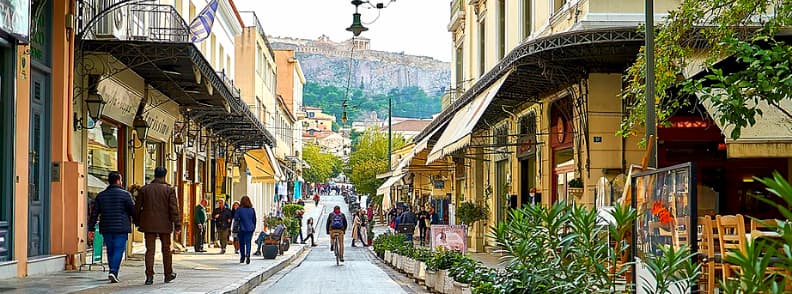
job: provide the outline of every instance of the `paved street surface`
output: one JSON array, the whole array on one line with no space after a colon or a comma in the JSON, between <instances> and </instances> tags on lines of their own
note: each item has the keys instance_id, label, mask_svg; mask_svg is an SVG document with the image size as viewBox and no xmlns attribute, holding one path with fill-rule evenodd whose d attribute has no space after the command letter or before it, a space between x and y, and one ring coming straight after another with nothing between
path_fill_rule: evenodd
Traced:
<instances>
[{"instance_id":1,"label":"paved street surface","mask_svg":"<svg viewBox=\"0 0 792 294\"><path fill-rule=\"evenodd\" d=\"M121 284L108 284L107 273L96 267L93 271L82 271L62 272L45 276L40 276L18 279L0 280L0 292L7 293L193 293L224 293L238 288L249 289L258 285L257 277L261 276L268 277L286 266L289 260L297 260L296 254L301 251L302 245L292 245L289 251L273 260L265 260L259 256L252 258L250 264L239 264L237 255L233 255L233 247L229 246L227 254L220 256L218 248L208 248L209 253L189 253L174 255L174 270L178 275L174 282L167 284L163 283L161 261L159 254L155 263L156 273L153 286L143 285L145 278L143 260L126 260L122 266L120 272Z\"/></svg>"},{"instance_id":2,"label":"paved street surface","mask_svg":"<svg viewBox=\"0 0 792 294\"><path fill-rule=\"evenodd\" d=\"M327 216L335 205L341 206L344 213L351 217L342 198L338 196L323 196L318 209L311 209L312 204L307 204L306 219L311 216L316 220L318 237L317 242L318 246L313 248L302 263L293 266L274 276L268 281L252 291L251 293L397 293L423 293L419 288L400 274L396 273L384 267L374 256L368 247L351 247L351 226L348 230L345 240L345 262L336 267L335 256L329 249L330 238L325 232L325 227Z\"/></svg>"}]
</instances>

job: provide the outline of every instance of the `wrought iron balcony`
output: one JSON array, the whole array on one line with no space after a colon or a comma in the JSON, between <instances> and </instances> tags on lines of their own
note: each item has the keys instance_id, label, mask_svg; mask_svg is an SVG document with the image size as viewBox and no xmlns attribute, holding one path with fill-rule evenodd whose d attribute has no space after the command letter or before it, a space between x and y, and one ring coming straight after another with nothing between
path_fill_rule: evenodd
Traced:
<instances>
[{"instance_id":1,"label":"wrought iron balcony","mask_svg":"<svg viewBox=\"0 0 792 294\"><path fill-rule=\"evenodd\" d=\"M117 0L94 0L80 2L81 14L80 18L81 38L89 40L110 39L136 41L173 42L183 43L189 41L189 26L173 6L149 3L139 3L143 1Z\"/></svg>"}]
</instances>

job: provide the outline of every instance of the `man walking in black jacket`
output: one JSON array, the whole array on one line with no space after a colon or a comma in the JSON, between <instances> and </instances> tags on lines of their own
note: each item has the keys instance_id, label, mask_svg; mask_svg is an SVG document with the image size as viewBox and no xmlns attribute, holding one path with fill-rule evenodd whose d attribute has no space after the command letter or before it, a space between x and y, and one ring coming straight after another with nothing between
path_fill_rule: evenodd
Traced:
<instances>
[{"instance_id":1,"label":"man walking in black jacket","mask_svg":"<svg viewBox=\"0 0 792 294\"><path fill-rule=\"evenodd\" d=\"M89 239L94 239L95 224L99 221L99 231L103 235L106 248L109 266L109 273L108 278L112 284L119 282L118 275L120 265L123 255L126 250L126 245L128 234L131 233L131 228L134 204L131 194L122 188L121 173L114 171L109 173L108 178L109 186L103 191L99 193L95 199L94 205L90 215L88 226ZM99 243L93 246L101 246Z\"/></svg>"},{"instance_id":2,"label":"man walking in black jacket","mask_svg":"<svg viewBox=\"0 0 792 294\"><path fill-rule=\"evenodd\" d=\"M230 210L225 207L224 199L217 200L217 206L213 211L212 215L218 235L219 241L221 248L220 254L225 254L227 245L229 238L229 230L231 227L233 216Z\"/></svg>"}]
</instances>

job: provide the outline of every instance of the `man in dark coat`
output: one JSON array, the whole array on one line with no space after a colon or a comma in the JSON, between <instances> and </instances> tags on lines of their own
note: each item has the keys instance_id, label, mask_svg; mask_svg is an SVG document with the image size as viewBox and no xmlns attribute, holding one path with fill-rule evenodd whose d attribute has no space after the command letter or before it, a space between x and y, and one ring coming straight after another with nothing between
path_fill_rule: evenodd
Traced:
<instances>
[{"instance_id":1,"label":"man in dark coat","mask_svg":"<svg viewBox=\"0 0 792 294\"><path fill-rule=\"evenodd\" d=\"M202 199L199 204L195 207L193 223L194 223L194 246L195 252L205 252L207 251L203 248L206 230L207 217L206 210L206 206L208 205L208 201L206 199Z\"/></svg>"},{"instance_id":2,"label":"man in dark coat","mask_svg":"<svg viewBox=\"0 0 792 294\"><path fill-rule=\"evenodd\" d=\"M175 190L164 180L168 170L158 166L155 170L155 180L141 188L135 203L135 211L138 215L137 220L139 231L145 234L146 255L145 253L146 277L145 285L153 285L155 246L156 239L160 238L165 280L165 283L169 283L176 278L176 273L172 272L171 233L180 234L182 221Z\"/></svg>"},{"instance_id":3,"label":"man in dark coat","mask_svg":"<svg viewBox=\"0 0 792 294\"><path fill-rule=\"evenodd\" d=\"M400 218L401 219L400 224L401 226L405 226L411 228L410 233L407 233L406 236L408 241L412 241L413 240L414 230L418 220L415 214L411 211L409 206L405 206L404 211L401 215Z\"/></svg>"},{"instance_id":4,"label":"man in dark coat","mask_svg":"<svg viewBox=\"0 0 792 294\"><path fill-rule=\"evenodd\" d=\"M109 186L103 191L96 196L93 208L90 215L88 226L89 240L94 238L95 225L99 220L99 231L103 235L108 257L109 269L108 279L113 283L119 283L118 274L123 255L126 250L126 245L128 234L131 233L131 227L134 208L134 204L131 194L122 188L121 173L114 171L109 173L108 178ZM101 246L101 244L96 244L93 246Z\"/></svg>"},{"instance_id":5,"label":"man in dark coat","mask_svg":"<svg viewBox=\"0 0 792 294\"><path fill-rule=\"evenodd\" d=\"M229 238L229 233L233 219L233 215L230 209L226 208L224 199L217 200L217 206L212 213L212 218L215 224L215 227L218 233L218 236L221 248L220 254L225 254L227 245Z\"/></svg>"}]
</instances>

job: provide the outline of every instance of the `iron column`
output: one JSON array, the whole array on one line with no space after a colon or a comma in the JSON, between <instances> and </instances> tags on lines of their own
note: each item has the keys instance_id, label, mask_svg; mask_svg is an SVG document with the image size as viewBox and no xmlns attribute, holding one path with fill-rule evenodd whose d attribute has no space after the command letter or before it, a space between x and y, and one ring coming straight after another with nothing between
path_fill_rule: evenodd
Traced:
<instances>
[{"instance_id":1,"label":"iron column","mask_svg":"<svg viewBox=\"0 0 792 294\"><path fill-rule=\"evenodd\" d=\"M649 156L648 167L657 168L657 148L655 143L649 140L656 140L656 124L655 101L655 74L654 69L655 65L654 52L654 25L653 0L645 0L645 20L646 24L645 33L645 61L646 65L645 92L645 122L646 130L645 132L647 147L652 148L649 151Z\"/></svg>"}]
</instances>

